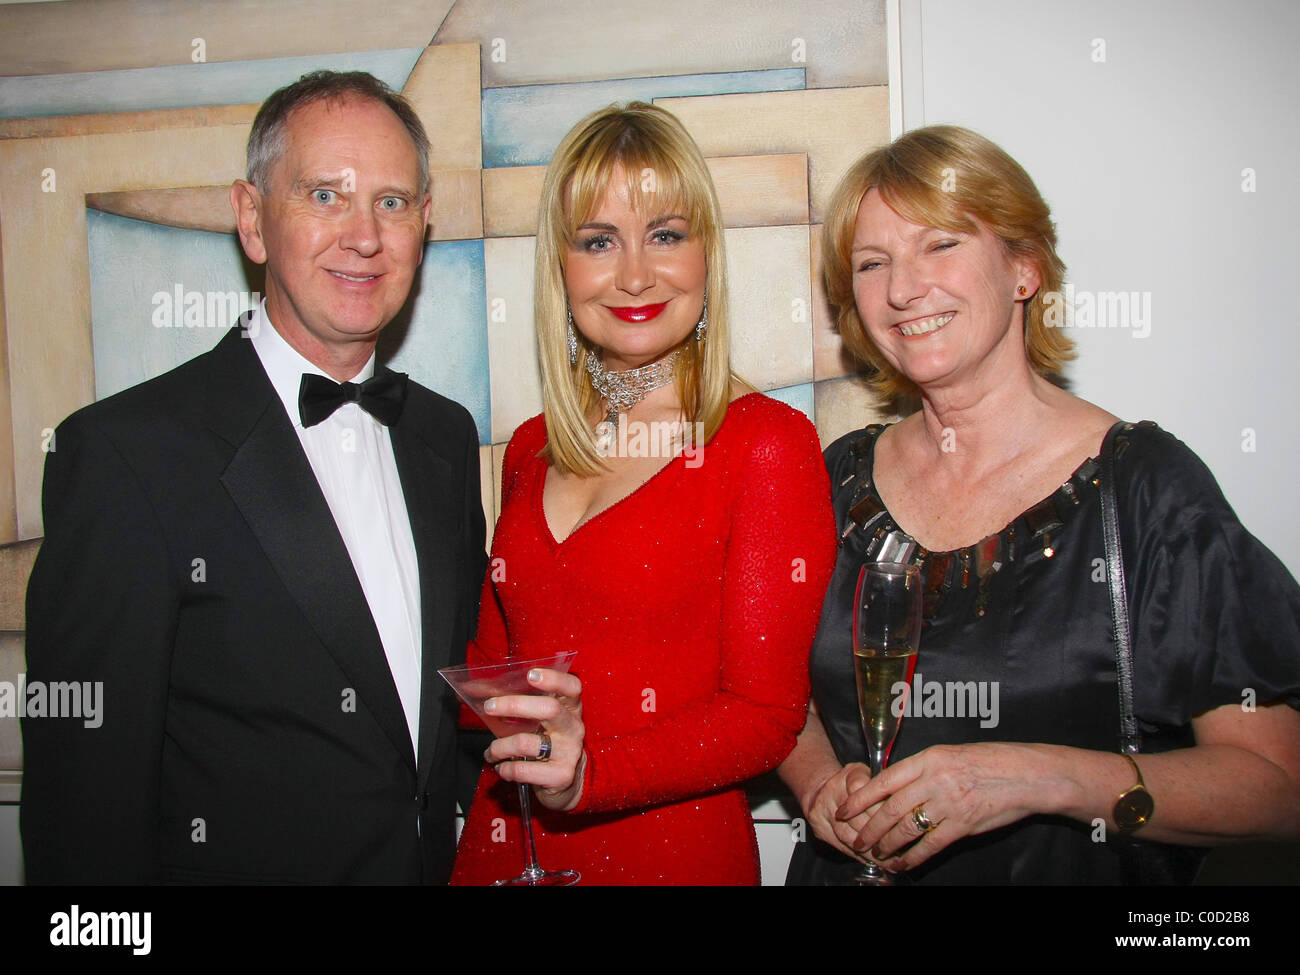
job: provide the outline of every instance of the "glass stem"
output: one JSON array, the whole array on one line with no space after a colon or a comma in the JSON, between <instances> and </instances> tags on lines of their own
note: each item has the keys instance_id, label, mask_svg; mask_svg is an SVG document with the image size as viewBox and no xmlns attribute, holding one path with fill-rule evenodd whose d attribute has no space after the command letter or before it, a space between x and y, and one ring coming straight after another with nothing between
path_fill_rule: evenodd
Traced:
<instances>
[{"instance_id":1,"label":"glass stem","mask_svg":"<svg viewBox=\"0 0 1300 975\"><path fill-rule=\"evenodd\" d=\"M530 797L530 786L524 783L517 783L521 809L521 817L526 845L527 862L522 876L529 880L536 880L545 874L538 864L531 813Z\"/></svg>"},{"instance_id":2,"label":"glass stem","mask_svg":"<svg viewBox=\"0 0 1300 975\"><path fill-rule=\"evenodd\" d=\"M882 772L888 761L888 754L892 746L892 742L878 749L870 749L868 755L868 765L873 779ZM869 862L861 865L856 880L871 884L888 883L884 870L874 862Z\"/></svg>"}]
</instances>

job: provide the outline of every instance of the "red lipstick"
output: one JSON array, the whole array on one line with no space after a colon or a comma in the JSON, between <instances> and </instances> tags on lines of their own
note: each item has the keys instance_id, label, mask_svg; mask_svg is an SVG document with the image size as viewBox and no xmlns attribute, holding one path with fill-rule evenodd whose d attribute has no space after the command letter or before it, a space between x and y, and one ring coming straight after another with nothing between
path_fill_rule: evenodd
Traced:
<instances>
[{"instance_id":1,"label":"red lipstick","mask_svg":"<svg viewBox=\"0 0 1300 975\"><path fill-rule=\"evenodd\" d=\"M609 311L617 317L628 322L638 323L648 321L657 317L666 306L667 302L641 306L609 307Z\"/></svg>"}]
</instances>

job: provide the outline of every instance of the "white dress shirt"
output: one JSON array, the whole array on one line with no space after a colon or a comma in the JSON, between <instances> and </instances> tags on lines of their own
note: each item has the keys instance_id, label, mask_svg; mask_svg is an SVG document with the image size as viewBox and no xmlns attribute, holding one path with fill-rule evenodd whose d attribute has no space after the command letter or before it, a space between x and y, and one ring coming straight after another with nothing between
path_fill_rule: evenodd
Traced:
<instances>
[{"instance_id":1,"label":"white dress shirt","mask_svg":"<svg viewBox=\"0 0 1300 975\"><path fill-rule=\"evenodd\" d=\"M422 648L418 565L412 532L388 429L355 403L344 403L329 418L307 429L302 426L298 404L302 374L328 375L290 346L269 321L264 300L248 323L252 344L292 423L345 544L376 625L400 699L414 746L418 749ZM374 353L352 381L359 383L374 375Z\"/></svg>"}]
</instances>

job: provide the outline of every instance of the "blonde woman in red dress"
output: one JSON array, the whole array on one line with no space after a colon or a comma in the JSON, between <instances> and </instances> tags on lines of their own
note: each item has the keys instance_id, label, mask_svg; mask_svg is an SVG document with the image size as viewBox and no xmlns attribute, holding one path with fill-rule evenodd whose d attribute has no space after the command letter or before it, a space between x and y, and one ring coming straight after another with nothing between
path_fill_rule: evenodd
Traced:
<instances>
[{"instance_id":1,"label":"blonde woman in red dress","mask_svg":"<svg viewBox=\"0 0 1300 975\"><path fill-rule=\"evenodd\" d=\"M480 884L515 875L524 860L513 781L533 784L538 856L544 867L577 869L590 884L756 884L760 878L755 836L743 783L775 766L790 752L803 725L808 694L808 653L836 549L827 480L814 428L801 413L749 389L731 374L722 223L714 189L698 148L675 117L656 107L635 103L598 112L580 122L559 145L545 177L537 242L535 304L546 412L520 425L505 452L501 508L471 664L578 650L571 676L541 671L535 685L553 696L499 698L498 713L541 719L544 731L494 741L460 843L453 883Z\"/></svg>"}]
</instances>

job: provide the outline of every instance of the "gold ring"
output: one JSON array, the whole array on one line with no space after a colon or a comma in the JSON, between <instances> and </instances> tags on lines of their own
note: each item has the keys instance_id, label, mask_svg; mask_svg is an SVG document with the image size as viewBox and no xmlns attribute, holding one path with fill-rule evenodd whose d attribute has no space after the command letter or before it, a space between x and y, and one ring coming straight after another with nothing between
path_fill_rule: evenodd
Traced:
<instances>
[{"instance_id":1,"label":"gold ring","mask_svg":"<svg viewBox=\"0 0 1300 975\"><path fill-rule=\"evenodd\" d=\"M912 821L919 833L923 834L933 830L937 827L938 823L931 821L927 816L922 805L917 805L911 812Z\"/></svg>"}]
</instances>

